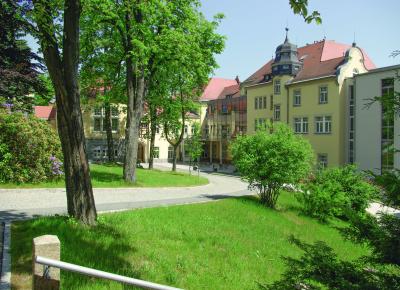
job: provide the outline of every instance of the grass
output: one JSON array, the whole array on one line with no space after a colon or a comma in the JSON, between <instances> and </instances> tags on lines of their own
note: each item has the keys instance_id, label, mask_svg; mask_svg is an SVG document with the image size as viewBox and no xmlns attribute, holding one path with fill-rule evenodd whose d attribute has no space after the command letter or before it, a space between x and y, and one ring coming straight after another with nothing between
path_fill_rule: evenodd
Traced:
<instances>
[{"instance_id":1,"label":"grass","mask_svg":"<svg viewBox=\"0 0 400 290\"><path fill-rule=\"evenodd\" d=\"M285 269L283 256L299 257L302 252L287 239L291 234L307 242L322 240L335 249L340 258L348 261L369 253L367 249L343 239L336 228L346 224L336 219L329 224L322 224L313 219L300 215L296 199L290 193L283 193L279 201L279 210L273 210L263 207L252 197L228 199L216 202L178 206L143 209L102 215L98 226L90 228L75 224L63 217L51 217L13 223L11 248L12 260L12 289L28 289L31 284L31 246L32 238L46 234L56 234L61 242L61 260L102 270L187 289L258 289L258 283L271 282L279 278ZM85 277L74 273L62 272L62 289L118 289L134 289L116 283Z\"/></svg>"},{"instance_id":2,"label":"grass","mask_svg":"<svg viewBox=\"0 0 400 290\"><path fill-rule=\"evenodd\" d=\"M137 182L134 184L126 183L122 178L122 172L123 170L121 166L113 165L99 165L93 164L90 166L91 170L92 187L103 188L132 187L161 187L184 186L194 186L207 184L208 180L206 178L195 175L190 175L186 173L166 171L142 169L138 168L137 171ZM63 178L62 180L39 183L9 184L0 184L0 188L64 188L65 186Z\"/></svg>"}]
</instances>

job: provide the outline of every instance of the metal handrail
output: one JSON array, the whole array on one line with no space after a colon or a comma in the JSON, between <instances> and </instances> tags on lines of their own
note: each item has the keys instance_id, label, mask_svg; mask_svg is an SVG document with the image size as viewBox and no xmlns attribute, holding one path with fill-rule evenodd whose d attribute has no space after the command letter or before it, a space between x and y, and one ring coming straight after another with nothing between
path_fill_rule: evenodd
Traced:
<instances>
[{"instance_id":1,"label":"metal handrail","mask_svg":"<svg viewBox=\"0 0 400 290\"><path fill-rule=\"evenodd\" d=\"M183 290L181 289L172 287L150 282L132 278L98 270L77 265L56 260L39 256L36 256L35 259L36 263L49 267L53 267L68 271L82 274L93 277L106 279L119 282L130 285L133 285L145 289L168 290ZM46 271L48 274L48 267Z\"/></svg>"}]
</instances>

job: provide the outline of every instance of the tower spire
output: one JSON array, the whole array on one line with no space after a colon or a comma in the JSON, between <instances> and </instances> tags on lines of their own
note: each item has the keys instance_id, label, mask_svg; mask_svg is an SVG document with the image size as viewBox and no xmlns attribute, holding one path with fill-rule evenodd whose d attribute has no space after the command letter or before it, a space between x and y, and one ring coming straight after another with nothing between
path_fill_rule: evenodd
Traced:
<instances>
[{"instance_id":1,"label":"tower spire","mask_svg":"<svg viewBox=\"0 0 400 290\"><path fill-rule=\"evenodd\" d=\"M286 32L285 43L289 41L288 37L288 33L289 29L288 27L285 28Z\"/></svg>"}]
</instances>

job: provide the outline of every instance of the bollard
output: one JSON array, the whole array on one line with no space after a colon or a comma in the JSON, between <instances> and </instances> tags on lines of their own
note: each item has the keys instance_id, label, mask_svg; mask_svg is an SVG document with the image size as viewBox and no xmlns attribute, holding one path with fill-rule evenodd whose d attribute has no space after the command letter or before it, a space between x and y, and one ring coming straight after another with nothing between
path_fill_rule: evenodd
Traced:
<instances>
[{"instance_id":1,"label":"bollard","mask_svg":"<svg viewBox=\"0 0 400 290\"><path fill-rule=\"evenodd\" d=\"M60 242L57 236L51 235L44 235L33 239L32 259L33 261L33 283L32 290L60 290L60 269L53 267L49 267L35 263L35 256L40 256L60 261Z\"/></svg>"}]
</instances>

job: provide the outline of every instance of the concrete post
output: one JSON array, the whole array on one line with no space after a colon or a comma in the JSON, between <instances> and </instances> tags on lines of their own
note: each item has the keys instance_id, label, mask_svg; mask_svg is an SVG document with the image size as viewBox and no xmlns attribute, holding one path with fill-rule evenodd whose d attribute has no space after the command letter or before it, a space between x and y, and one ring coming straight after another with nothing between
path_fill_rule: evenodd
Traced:
<instances>
[{"instance_id":1,"label":"concrete post","mask_svg":"<svg viewBox=\"0 0 400 290\"><path fill-rule=\"evenodd\" d=\"M56 260L60 260L60 242L57 236L51 235L44 235L33 239L33 248L32 252L33 268L33 290L60 290L60 270L57 268L51 267L47 269L44 265L42 265L35 263L35 257L40 256Z\"/></svg>"}]
</instances>

